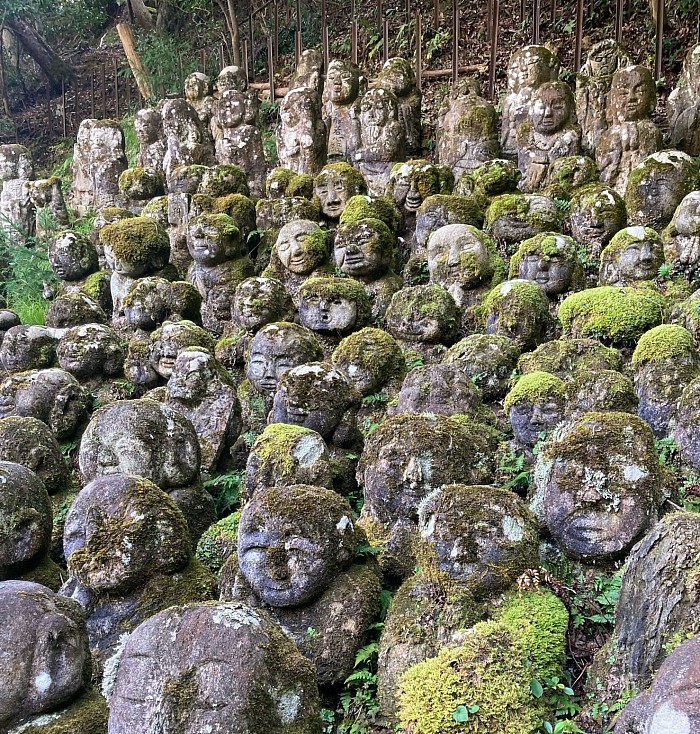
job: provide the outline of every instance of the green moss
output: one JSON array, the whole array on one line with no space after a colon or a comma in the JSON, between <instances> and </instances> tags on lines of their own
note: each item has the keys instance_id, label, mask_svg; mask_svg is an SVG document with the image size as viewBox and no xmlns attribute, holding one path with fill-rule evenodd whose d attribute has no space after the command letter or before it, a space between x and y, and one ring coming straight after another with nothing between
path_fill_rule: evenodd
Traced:
<instances>
[{"instance_id":1,"label":"green moss","mask_svg":"<svg viewBox=\"0 0 700 734\"><path fill-rule=\"evenodd\" d=\"M277 167L268 175L266 182L266 194L269 199L280 195L287 195L286 192L288 186L297 174L292 170L281 167Z\"/></svg>"},{"instance_id":2,"label":"green moss","mask_svg":"<svg viewBox=\"0 0 700 734\"><path fill-rule=\"evenodd\" d=\"M696 352L692 334L686 329L680 326L672 325L661 325L651 329L642 335L633 354L632 361L632 366L636 369L650 362L666 361L695 356Z\"/></svg>"},{"instance_id":3,"label":"green moss","mask_svg":"<svg viewBox=\"0 0 700 734\"><path fill-rule=\"evenodd\" d=\"M237 544L238 526L242 510L239 510L215 523L203 533L197 545L195 555L205 568L218 577L221 569L231 555L236 552Z\"/></svg>"},{"instance_id":4,"label":"green moss","mask_svg":"<svg viewBox=\"0 0 700 734\"><path fill-rule=\"evenodd\" d=\"M518 369L522 374L537 371L549 372L556 375L563 379L567 376L580 370L614 370L621 371L623 367L622 356L618 350L604 345L593 339L571 339L567 338L549 341L537 347L534 351L522 355L518 362Z\"/></svg>"},{"instance_id":5,"label":"green moss","mask_svg":"<svg viewBox=\"0 0 700 734\"><path fill-rule=\"evenodd\" d=\"M309 174L296 174L289 183L285 192L288 197L302 197L310 200L313 195L314 178Z\"/></svg>"},{"instance_id":6,"label":"green moss","mask_svg":"<svg viewBox=\"0 0 700 734\"><path fill-rule=\"evenodd\" d=\"M497 220L502 217L509 217L524 222L533 227L543 228L548 230L557 231L561 229L562 219L555 207L548 213L543 213L531 208L531 196L520 194L504 194L494 198L486 211L484 229L489 232Z\"/></svg>"},{"instance_id":7,"label":"green moss","mask_svg":"<svg viewBox=\"0 0 700 734\"><path fill-rule=\"evenodd\" d=\"M314 179L314 186L316 187L326 182L329 174L333 174L333 177L338 176L343 179L347 190L350 196L367 193L367 185L363 175L356 169L344 162L328 163Z\"/></svg>"},{"instance_id":8,"label":"green moss","mask_svg":"<svg viewBox=\"0 0 700 734\"><path fill-rule=\"evenodd\" d=\"M238 166L231 164L222 164L206 170L200 189L200 193L207 194L215 198L226 196L230 194L237 193L241 194L247 197L251 195L245 172Z\"/></svg>"},{"instance_id":9,"label":"green moss","mask_svg":"<svg viewBox=\"0 0 700 734\"><path fill-rule=\"evenodd\" d=\"M107 207L100 209L99 213L101 218L108 222L121 219L137 217L134 213L127 209L118 207Z\"/></svg>"},{"instance_id":10,"label":"green moss","mask_svg":"<svg viewBox=\"0 0 700 734\"><path fill-rule=\"evenodd\" d=\"M499 324L507 330L512 333L522 321L525 310L535 320L540 321L547 318L549 313L549 301L540 287L530 281L515 279L506 282L492 289L485 298L480 311L484 317L489 313L497 310L499 315Z\"/></svg>"},{"instance_id":11,"label":"green moss","mask_svg":"<svg viewBox=\"0 0 700 734\"><path fill-rule=\"evenodd\" d=\"M360 219L355 221L343 223L343 215L341 215L340 223L336 231L336 241L339 237L347 241L351 241L361 234L371 233L371 237L367 246L370 253L380 253L386 255L390 255L394 253L396 245L396 239L386 224L381 220L372 218Z\"/></svg>"},{"instance_id":12,"label":"green moss","mask_svg":"<svg viewBox=\"0 0 700 734\"><path fill-rule=\"evenodd\" d=\"M141 212L141 216L163 216L167 217L168 211L168 195L164 196L159 196L152 199L144 206Z\"/></svg>"},{"instance_id":13,"label":"green moss","mask_svg":"<svg viewBox=\"0 0 700 734\"><path fill-rule=\"evenodd\" d=\"M608 260L617 259L620 253L632 244L636 244L642 241L649 241L660 253L661 260L663 260L663 242L660 235L652 229L648 227L633 226L622 229L613 236L609 243L601 252L601 262L604 263Z\"/></svg>"},{"instance_id":14,"label":"green moss","mask_svg":"<svg viewBox=\"0 0 700 734\"><path fill-rule=\"evenodd\" d=\"M564 382L556 376L546 372L536 371L522 376L506 396L504 404L504 408L507 413L513 407L522 403L535 404L550 401L563 402L564 390Z\"/></svg>"},{"instance_id":15,"label":"green moss","mask_svg":"<svg viewBox=\"0 0 700 734\"><path fill-rule=\"evenodd\" d=\"M536 255L543 260L548 261L555 257L566 261L575 263L579 272L578 279L582 279L582 267L577 254L577 246L573 238L553 232L542 232L522 242L510 260L509 278L517 278L522 260L529 255Z\"/></svg>"},{"instance_id":16,"label":"green moss","mask_svg":"<svg viewBox=\"0 0 700 734\"><path fill-rule=\"evenodd\" d=\"M94 300L101 303L105 295L109 290L110 273L105 270L100 270L87 276L81 285L81 290Z\"/></svg>"},{"instance_id":17,"label":"green moss","mask_svg":"<svg viewBox=\"0 0 700 734\"><path fill-rule=\"evenodd\" d=\"M365 219L379 220L392 232L396 232L401 217L393 202L385 198L362 195L355 195L348 200L339 220L340 225L351 225Z\"/></svg>"},{"instance_id":18,"label":"green moss","mask_svg":"<svg viewBox=\"0 0 700 734\"><path fill-rule=\"evenodd\" d=\"M199 223L216 230L217 234L221 237L230 238L238 240L240 237L240 232L231 217L225 214L203 214L195 219L195 223Z\"/></svg>"},{"instance_id":19,"label":"green moss","mask_svg":"<svg viewBox=\"0 0 700 734\"><path fill-rule=\"evenodd\" d=\"M600 173L594 160L586 156L567 156L555 160L549 165L543 193L548 196L569 201L577 190L588 184L598 182Z\"/></svg>"},{"instance_id":20,"label":"green moss","mask_svg":"<svg viewBox=\"0 0 700 734\"><path fill-rule=\"evenodd\" d=\"M304 427L290 424L276 423L267 426L257 438L251 450L259 461L259 469L264 473L268 471L280 478L280 484L288 484L297 474L299 461L294 454L294 450L304 437L317 435L315 431Z\"/></svg>"},{"instance_id":21,"label":"green moss","mask_svg":"<svg viewBox=\"0 0 700 734\"><path fill-rule=\"evenodd\" d=\"M200 212L204 214L208 214L217 213L215 206L215 199L209 195L199 193L192 195L191 200L192 209ZM226 213L224 212L217 212L220 213Z\"/></svg>"},{"instance_id":22,"label":"green moss","mask_svg":"<svg viewBox=\"0 0 700 734\"><path fill-rule=\"evenodd\" d=\"M478 228L482 225L484 216L481 206L474 197L453 195L436 194L428 197L423 201L417 212L417 216L434 209L439 209L445 212L446 224L458 223L470 225Z\"/></svg>"},{"instance_id":23,"label":"green moss","mask_svg":"<svg viewBox=\"0 0 700 734\"><path fill-rule=\"evenodd\" d=\"M515 163L507 160L497 159L483 164L469 173L465 173L460 179L458 187L462 190L468 190L480 195L488 200L492 197L517 191L517 187L522 175Z\"/></svg>"},{"instance_id":24,"label":"green moss","mask_svg":"<svg viewBox=\"0 0 700 734\"><path fill-rule=\"evenodd\" d=\"M635 392L633 382L625 375L618 371L606 369L596 369L592 370L582 369L576 373L572 380L566 384L565 398L567 403L575 405L582 403L590 405L591 397L595 396L595 402L606 410L621 412L635 413L639 400Z\"/></svg>"},{"instance_id":25,"label":"green moss","mask_svg":"<svg viewBox=\"0 0 700 734\"><path fill-rule=\"evenodd\" d=\"M337 366L346 367L353 364L374 376L381 376L384 383L393 380L403 379L406 369L403 353L399 345L391 335L380 329L367 327L350 335L342 340L332 355L332 362Z\"/></svg>"},{"instance_id":26,"label":"green moss","mask_svg":"<svg viewBox=\"0 0 700 734\"><path fill-rule=\"evenodd\" d=\"M338 278L314 277L304 281L299 290L300 299L307 299L315 296L325 299L343 298L355 304L357 311L356 323L360 325L368 323L371 316L371 303L366 291L361 283L351 278Z\"/></svg>"},{"instance_id":27,"label":"green moss","mask_svg":"<svg viewBox=\"0 0 700 734\"><path fill-rule=\"evenodd\" d=\"M213 211L227 215L231 218L236 226L243 232L247 233L255 229L256 215L256 210L255 203L248 197L242 194L236 193L217 198L213 201L214 206Z\"/></svg>"},{"instance_id":28,"label":"green moss","mask_svg":"<svg viewBox=\"0 0 700 734\"><path fill-rule=\"evenodd\" d=\"M660 324L663 319L665 302L662 295L652 289L605 286L590 289L568 296L559 307L558 314L565 333L577 336L596 338L615 345L632 346L644 332Z\"/></svg>"},{"instance_id":29,"label":"green moss","mask_svg":"<svg viewBox=\"0 0 700 734\"><path fill-rule=\"evenodd\" d=\"M106 702L94 689L89 689L81 694L77 699L58 712L42 715L25 724L21 728L22 734L105 734L107 729L109 710Z\"/></svg>"},{"instance_id":30,"label":"green moss","mask_svg":"<svg viewBox=\"0 0 700 734\"><path fill-rule=\"evenodd\" d=\"M29 581L43 585L56 592L60 589L64 582L64 572L48 555L41 559L39 563L29 570L21 574L18 578L25 581Z\"/></svg>"},{"instance_id":31,"label":"green moss","mask_svg":"<svg viewBox=\"0 0 700 734\"><path fill-rule=\"evenodd\" d=\"M533 698L530 689L530 679L562 672L568 616L564 607L549 591L540 595L528 591L521 599L511 600L498 619L477 623L459 646L443 648L437 655L410 668L401 681L399 722L414 734L446 734L452 731L498 734L534 734L541 731L542 721L549 713L546 700ZM459 722L452 716L458 706L476 704L480 708L465 722Z\"/></svg>"},{"instance_id":32,"label":"green moss","mask_svg":"<svg viewBox=\"0 0 700 734\"><path fill-rule=\"evenodd\" d=\"M169 253L170 245L167 231L156 222L152 217L137 217L124 219L104 226L100 231L99 238L102 243L111 247L117 258L136 265L146 265L152 262L155 257Z\"/></svg>"},{"instance_id":33,"label":"green moss","mask_svg":"<svg viewBox=\"0 0 700 734\"><path fill-rule=\"evenodd\" d=\"M450 194L454 187L454 175L451 169L447 166L439 164L433 164L424 159L415 159L404 163L398 163L392 168L387 188L387 192L393 196L393 189L397 179L409 178L411 183L419 192L423 200L434 194Z\"/></svg>"},{"instance_id":34,"label":"green moss","mask_svg":"<svg viewBox=\"0 0 700 734\"><path fill-rule=\"evenodd\" d=\"M137 199L148 197L163 193L165 182L162 172L152 168L135 167L124 170L120 175L118 181L119 189L127 195Z\"/></svg>"}]
</instances>

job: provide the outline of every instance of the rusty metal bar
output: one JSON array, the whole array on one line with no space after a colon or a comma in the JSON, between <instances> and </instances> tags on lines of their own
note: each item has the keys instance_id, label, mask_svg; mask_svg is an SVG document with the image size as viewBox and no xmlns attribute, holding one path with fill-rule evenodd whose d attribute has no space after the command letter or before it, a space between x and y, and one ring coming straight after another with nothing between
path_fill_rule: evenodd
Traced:
<instances>
[{"instance_id":1,"label":"rusty metal bar","mask_svg":"<svg viewBox=\"0 0 700 734\"><path fill-rule=\"evenodd\" d=\"M113 57L114 86L115 90L115 115L118 120L120 116L119 95L119 86L118 69L116 57Z\"/></svg>"},{"instance_id":2,"label":"rusty metal bar","mask_svg":"<svg viewBox=\"0 0 700 734\"><path fill-rule=\"evenodd\" d=\"M656 0L657 7L656 28L655 71L655 80L661 80L663 73L663 43L664 31L665 9L665 0Z\"/></svg>"},{"instance_id":3,"label":"rusty metal bar","mask_svg":"<svg viewBox=\"0 0 700 734\"><path fill-rule=\"evenodd\" d=\"M523 24L525 19L526 11L526 4L527 0L520 0L520 23Z\"/></svg>"},{"instance_id":4,"label":"rusty metal bar","mask_svg":"<svg viewBox=\"0 0 700 734\"><path fill-rule=\"evenodd\" d=\"M102 114L102 119L107 119L106 98L106 75L105 70L106 66L104 62L101 65L101 92Z\"/></svg>"},{"instance_id":5,"label":"rusty metal bar","mask_svg":"<svg viewBox=\"0 0 700 734\"><path fill-rule=\"evenodd\" d=\"M422 16L419 9L416 16L416 82L418 90L420 91L422 79Z\"/></svg>"},{"instance_id":6,"label":"rusty metal bar","mask_svg":"<svg viewBox=\"0 0 700 734\"><path fill-rule=\"evenodd\" d=\"M377 0L376 6L377 10L377 33L381 34L383 30L383 7L382 0Z\"/></svg>"},{"instance_id":7,"label":"rusty metal bar","mask_svg":"<svg viewBox=\"0 0 700 734\"><path fill-rule=\"evenodd\" d=\"M387 19L384 19L383 26L383 61L386 62L389 57L389 23Z\"/></svg>"},{"instance_id":8,"label":"rusty metal bar","mask_svg":"<svg viewBox=\"0 0 700 734\"><path fill-rule=\"evenodd\" d=\"M279 57L279 7L277 1L274 4L274 57L276 63Z\"/></svg>"},{"instance_id":9,"label":"rusty metal bar","mask_svg":"<svg viewBox=\"0 0 700 734\"><path fill-rule=\"evenodd\" d=\"M621 43L622 39L623 26L624 20L624 12L625 0L617 0L616 5L615 39L617 43Z\"/></svg>"},{"instance_id":10,"label":"rusty metal bar","mask_svg":"<svg viewBox=\"0 0 700 734\"><path fill-rule=\"evenodd\" d=\"M326 0L322 0L321 11L321 23L322 27L321 31L322 35L322 45L323 63L324 73L327 72L330 59L329 58L330 53L329 48L328 26L327 9L327 4Z\"/></svg>"},{"instance_id":11,"label":"rusty metal bar","mask_svg":"<svg viewBox=\"0 0 700 734\"><path fill-rule=\"evenodd\" d=\"M532 44L539 44L540 42L541 0L533 0L533 13L532 36Z\"/></svg>"},{"instance_id":12,"label":"rusty metal bar","mask_svg":"<svg viewBox=\"0 0 700 734\"><path fill-rule=\"evenodd\" d=\"M407 24L410 20L411 12L411 7L410 0L405 0L405 8L406 20Z\"/></svg>"},{"instance_id":13,"label":"rusty metal bar","mask_svg":"<svg viewBox=\"0 0 700 734\"><path fill-rule=\"evenodd\" d=\"M252 8L249 14L249 41L250 63L249 67L250 79L254 81L255 73L255 54L254 31L254 18Z\"/></svg>"},{"instance_id":14,"label":"rusty metal bar","mask_svg":"<svg viewBox=\"0 0 700 734\"><path fill-rule=\"evenodd\" d=\"M51 98L51 94L50 85L46 89L46 100L47 122L47 133L49 137L51 136L52 128Z\"/></svg>"},{"instance_id":15,"label":"rusty metal bar","mask_svg":"<svg viewBox=\"0 0 700 734\"><path fill-rule=\"evenodd\" d=\"M267 43L268 51L268 59L269 81L270 88L269 91L271 104L275 101L275 92L274 69L274 61L273 40L271 36L270 36Z\"/></svg>"},{"instance_id":16,"label":"rusty metal bar","mask_svg":"<svg viewBox=\"0 0 700 734\"><path fill-rule=\"evenodd\" d=\"M487 37L491 38L492 20L492 4L491 0L486 0L486 27Z\"/></svg>"},{"instance_id":17,"label":"rusty metal bar","mask_svg":"<svg viewBox=\"0 0 700 734\"><path fill-rule=\"evenodd\" d=\"M489 99L494 100L495 96L497 55L498 37L500 14L500 0L493 0L492 25L492 29L490 41L489 79Z\"/></svg>"},{"instance_id":18,"label":"rusty metal bar","mask_svg":"<svg viewBox=\"0 0 700 734\"><path fill-rule=\"evenodd\" d=\"M436 29L439 27L440 19L440 0L434 0L434 26Z\"/></svg>"},{"instance_id":19,"label":"rusty metal bar","mask_svg":"<svg viewBox=\"0 0 700 734\"><path fill-rule=\"evenodd\" d=\"M298 66L301 56L303 50L302 47L302 41L301 32L295 29L295 65Z\"/></svg>"},{"instance_id":20,"label":"rusty metal bar","mask_svg":"<svg viewBox=\"0 0 700 734\"><path fill-rule=\"evenodd\" d=\"M556 0L551 0L550 4L550 8L551 20L553 24L556 20L557 4Z\"/></svg>"},{"instance_id":21,"label":"rusty metal bar","mask_svg":"<svg viewBox=\"0 0 700 734\"><path fill-rule=\"evenodd\" d=\"M64 139L67 135L66 116L66 99L65 84L63 80L61 81L62 115L62 131Z\"/></svg>"},{"instance_id":22,"label":"rusty metal bar","mask_svg":"<svg viewBox=\"0 0 700 734\"><path fill-rule=\"evenodd\" d=\"M226 66L225 59L225 48L223 42L220 46L220 68L222 69Z\"/></svg>"},{"instance_id":23,"label":"rusty metal bar","mask_svg":"<svg viewBox=\"0 0 700 734\"><path fill-rule=\"evenodd\" d=\"M127 75L126 80L126 98L127 110L129 114L132 108L131 89L131 85L129 77Z\"/></svg>"},{"instance_id":24,"label":"rusty metal bar","mask_svg":"<svg viewBox=\"0 0 700 734\"><path fill-rule=\"evenodd\" d=\"M95 118L95 77L93 71L90 78L91 98L91 118Z\"/></svg>"},{"instance_id":25,"label":"rusty metal bar","mask_svg":"<svg viewBox=\"0 0 700 734\"><path fill-rule=\"evenodd\" d=\"M353 65L358 63L358 22L353 19L351 27L351 56Z\"/></svg>"},{"instance_id":26,"label":"rusty metal bar","mask_svg":"<svg viewBox=\"0 0 700 734\"><path fill-rule=\"evenodd\" d=\"M454 85L457 81L459 65L459 40L460 18L459 0L453 0L453 37L452 60L452 81Z\"/></svg>"},{"instance_id":27,"label":"rusty metal bar","mask_svg":"<svg viewBox=\"0 0 700 734\"><path fill-rule=\"evenodd\" d=\"M296 54L296 63L299 64L300 59L303 49L302 38L301 9L301 0L296 0L296 33L295 38L296 46L295 50Z\"/></svg>"},{"instance_id":28,"label":"rusty metal bar","mask_svg":"<svg viewBox=\"0 0 700 734\"><path fill-rule=\"evenodd\" d=\"M574 71L578 72L581 67L582 45L584 20L585 0L577 0L576 25L575 47L574 64Z\"/></svg>"}]
</instances>

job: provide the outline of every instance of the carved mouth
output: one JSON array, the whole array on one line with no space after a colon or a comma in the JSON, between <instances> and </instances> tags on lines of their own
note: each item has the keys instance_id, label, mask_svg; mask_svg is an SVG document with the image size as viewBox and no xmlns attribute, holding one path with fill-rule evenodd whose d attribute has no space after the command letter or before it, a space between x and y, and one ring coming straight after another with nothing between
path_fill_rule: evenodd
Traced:
<instances>
[{"instance_id":1,"label":"carved mouth","mask_svg":"<svg viewBox=\"0 0 700 734\"><path fill-rule=\"evenodd\" d=\"M276 390L277 386L277 381L273 378L265 378L259 381L260 387L267 391L272 391Z\"/></svg>"},{"instance_id":2,"label":"carved mouth","mask_svg":"<svg viewBox=\"0 0 700 734\"><path fill-rule=\"evenodd\" d=\"M422 200L419 194L413 194L409 193L406 197L405 205L407 210L417 210L420 206Z\"/></svg>"}]
</instances>

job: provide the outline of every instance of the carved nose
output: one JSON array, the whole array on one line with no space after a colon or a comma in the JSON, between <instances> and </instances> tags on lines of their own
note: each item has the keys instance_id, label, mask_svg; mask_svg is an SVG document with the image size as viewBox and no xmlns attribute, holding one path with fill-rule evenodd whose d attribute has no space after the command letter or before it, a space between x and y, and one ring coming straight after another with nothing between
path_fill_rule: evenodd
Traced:
<instances>
[{"instance_id":1,"label":"carved nose","mask_svg":"<svg viewBox=\"0 0 700 734\"><path fill-rule=\"evenodd\" d=\"M594 504L598 502L601 496L599 490L591 486L588 486L581 492L580 497L581 502L589 504Z\"/></svg>"},{"instance_id":2,"label":"carved nose","mask_svg":"<svg viewBox=\"0 0 700 734\"><path fill-rule=\"evenodd\" d=\"M288 557L283 545L269 547L266 556L266 564L269 576L275 580L283 580L289 578L289 570L287 564Z\"/></svg>"},{"instance_id":3,"label":"carved nose","mask_svg":"<svg viewBox=\"0 0 700 734\"><path fill-rule=\"evenodd\" d=\"M416 457L411 457L404 471L403 480L408 482L415 483L422 481L423 477L423 471L420 463Z\"/></svg>"}]
</instances>

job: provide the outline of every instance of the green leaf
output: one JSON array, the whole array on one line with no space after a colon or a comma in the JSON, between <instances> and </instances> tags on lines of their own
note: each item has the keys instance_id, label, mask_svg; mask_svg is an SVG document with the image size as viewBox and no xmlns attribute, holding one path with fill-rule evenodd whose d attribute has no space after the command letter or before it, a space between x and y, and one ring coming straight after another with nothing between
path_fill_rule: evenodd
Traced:
<instances>
[{"instance_id":1,"label":"green leaf","mask_svg":"<svg viewBox=\"0 0 700 734\"><path fill-rule=\"evenodd\" d=\"M452 715L454 720L461 723L463 722L467 722L469 718L469 712L466 706L460 704L454 711Z\"/></svg>"},{"instance_id":2,"label":"green leaf","mask_svg":"<svg viewBox=\"0 0 700 734\"><path fill-rule=\"evenodd\" d=\"M532 695L536 698L541 698L544 692L543 686L538 680L533 678L530 682L530 688Z\"/></svg>"},{"instance_id":3,"label":"green leaf","mask_svg":"<svg viewBox=\"0 0 700 734\"><path fill-rule=\"evenodd\" d=\"M552 734L553 732L553 728L551 723L549 722L544 722L544 727L548 734Z\"/></svg>"}]
</instances>

